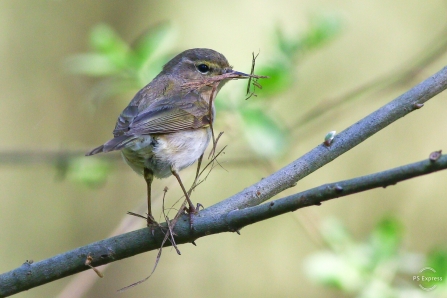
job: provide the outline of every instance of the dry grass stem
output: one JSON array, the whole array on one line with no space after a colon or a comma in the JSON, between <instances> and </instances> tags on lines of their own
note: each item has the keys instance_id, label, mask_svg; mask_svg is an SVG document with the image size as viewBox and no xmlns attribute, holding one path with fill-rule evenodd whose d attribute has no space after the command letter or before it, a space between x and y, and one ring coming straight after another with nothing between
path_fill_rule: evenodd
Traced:
<instances>
[{"instance_id":1,"label":"dry grass stem","mask_svg":"<svg viewBox=\"0 0 447 298\"><path fill-rule=\"evenodd\" d=\"M225 73L225 74L213 76L213 77L204 78L200 80L194 80L183 84L182 86L183 90L187 92L195 90L197 90L206 86L213 86L213 84L218 83L219 83L224 80L231 79L241 79L240 75L233 73ZM249 77L254 79L267 78L269 77L267 76L263 76L251 74L250 73Z\"/></svg>"},{"instance_id":2,"label":"dry grass stem","mask_svg":"<svg viewBox=\"0 0 447 298\"><path fill-rule=\"evenodd\" d=\"M91 265L92 261L93 261L93 257L90 256L92 255L88 255L85 262L85 265L91 268L98 276L98 277L103 278L103 276L101 272L97 269Z\"/></svg>"},{"instance_id":3,"label":"dry grass stem","mask_svg":"<svg viewBox=\"0 0 447 298\"><path fill-rule=\"evenodd\" d=\"M248 81L246 95L248 95L249 96L244 99L247 100L253 96L257 96L255 93L256 88L261 89L262 89L262 86L256 81L260 78L269 78L265 76L258 76L254 75L254 72L256 60L259 55L259 51L258 53L255 57L254 52L252 52L252 65L250 75L250 77ZM251 93L250 88L252 84L253 86L253 90Z\"/></svg>"}]
</instances>

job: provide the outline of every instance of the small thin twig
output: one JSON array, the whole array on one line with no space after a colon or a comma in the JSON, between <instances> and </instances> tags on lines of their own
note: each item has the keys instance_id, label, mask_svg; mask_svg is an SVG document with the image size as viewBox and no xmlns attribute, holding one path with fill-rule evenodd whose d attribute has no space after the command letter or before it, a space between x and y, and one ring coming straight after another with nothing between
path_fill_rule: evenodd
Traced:
<instances>
[{"instance_id":1,"label":"small thin twig","mask_svg":"<svg viewBox=\"0 0 447 298\"><path fill-rule=\"evenodd\" d=\"M165 234L165 236L162 242L161 246L157 255L155 263L151 272L149 276L130 285L125 287L118 290L118 292L122 292L128 289L136 286L148 280L152 276L156 269L161 258L162 251L163 247L167 240L171 240L170 241L172 245L179 255L182 255L176 244L174 237L175 233L173 231L177 218L183 211L179 212L186 206L186 199L182 207L179 211L176 216L175 221L170 221L165 212L165 197L168 190L166 186L163 191L162 205L162 209L163 215L167 224L168 230ZM139 217L144 217L138 214L132 212L128 212L128 214L133 215Z\"/></svg>"},{"instance_id":2,"label":"small thin twig","mask_svg":"<svg viewBox=\"0 0 447 298\"><path fill-rule=\"evenodd\" d=\"M219 83L224 80L233 79L244 79L238 74L229 72L229 73L222 74L220 75L216 75L212 77L203 78L199 80L191 80L183 84L182 87L183 91L187 92L190 91L197 90L206 86L212 86L214 83L219 82ZM246 77L251 77L257 79L264 78L268 78L268 76L264 76L251 74Z\"/></svg>"},{"instance_id":3,"label":"small thin twig","mask_svg":"<svg viewBox=\"0 0 447 298\"><path fill-rule=\"evenodd\" d=\"M89 254L86 259L85 264L87 266L91 268L98 276L98 277L102 278L104 277L102 273L97 269L91 265L92 261L93 261L93 257Z\"/></svg>"},{"instance_id":4,"label":"small thin twig","mask_svg":"<svg viewBox=\"0 0 447 298\"><path fill-rule=\"evenodd\" d=\"M174 235L175 235L172 230L173 227L171 226L170 221L165 212L165 197L168 190L168 189L166 186L163 191L162 206L162 212L168 227L168 233L170 236L170 241L175 249L178 255L181 255L181 253L177 246L175 242Z\"/></svg>"},{"instance_id":5,"label":"small thin twig","mask_svg":"<svg viewBox=\"0 0 447 298\"><path fill-rule=\"evenodd\" d=\"M225 148L226 150L227 145L223 147L208 163L200 172L198 176L199 177L200 177L207 167L215 161L220 154L224 151Z\"/></svg>"},{"instance_id":6,"label":"small thin twig","mask_svg":"<svg viewBox=\"0 0 447 298\"><path fill-rule=\"evenodd\" d=\"M257 88L262 89L262 87L257 81L258 78L252 77L254 75L255 63L256 60L260 53L260 51L257 52L259 53L255 56L253 51L252 53L252 64L251 68L250 77L248 81L246 95L250 95L244 99L247 100L253 96L257 96L255 93L256 87L259 87ZM250 88L252 81L253 78L253 92L250 93Z\"/></svg>"},{"instance_id":7,"label":"small thin twig","mask_svg":"<svg viewBox=\"0 0 447 298\"><path fill-rule=\"evenodd\" d=\"M130 211L128 211L127 214L130 215L137 217L142 218L146 220L147 220L147 217L144 216Z\"/></svg>"},{"instance_id":8,"label":"small thin twig","mask_svg":"<svg viewBox=\"0 0 447 298\"><path fill-rule=\"evenodd\" d=\"M122 288L118 290L118 292L122 292L127 290L140 284L146 281L152 276L156 269L161 258L162 251L164 246L170 235L170 232L166 233L159 249L159 251L156 258L156 261L150 274L150 275L145 278L130 285ZM186 200L185 200L173 220L170 221L171 227L170 226L170 231L173 230L176 224L178 219L181 215L186 207Z\"/></svg>"},{"instance_id":9,"label":"small thin twig","mask_svg":"<svg viewBox=\"0 0 447 298\"><path fill-rule=\"evenodd\" d=\"M215 138L213 126L213 108L212 110L213 104L213 100L215 97L215 93L217 92L217 88L220 82L220 81L213 83L212 88L212 92L211 90L209 101L209 105L208 110L209 108L209 114L208 116L210 120L210 126L212 137L213 142L213 146L208 157L209 158L212 156L214 156L216 145L217 147L217 141Z\"/></svg>"}]
</instances>

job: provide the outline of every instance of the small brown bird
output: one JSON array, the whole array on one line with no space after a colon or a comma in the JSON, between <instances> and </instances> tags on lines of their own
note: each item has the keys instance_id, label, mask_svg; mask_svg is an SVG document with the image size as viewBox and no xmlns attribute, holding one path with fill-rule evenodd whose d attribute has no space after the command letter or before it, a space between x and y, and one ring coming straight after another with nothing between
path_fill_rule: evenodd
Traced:
<instances>
[{"instance_id":1,"label":"small brown bird","mask_svg":"<svg viewBox=\"0 0 447 298\"><path fill-rule=\"evenodd\" d=\"M178 181L189 205L189 214L197 212L180 178L178 172L199 160L199 168L204 153L209 143L212 134L210 126L214 118L214 99L221 87L227 82L232 79L248 78L253 76L232 70L227 60L222 54L210 49L197 48L184 51L168 62L160 73L147 85L137 93L118 118L113 134L114 138L86 154L87 156L109 151L120 150L124 159L132 169L143 176L147 184L147 194L148 212L147 221L148 225L155 223L151 209L151 185L154 177L163 178L174 175Z\"/></svg>"}]
</instances>

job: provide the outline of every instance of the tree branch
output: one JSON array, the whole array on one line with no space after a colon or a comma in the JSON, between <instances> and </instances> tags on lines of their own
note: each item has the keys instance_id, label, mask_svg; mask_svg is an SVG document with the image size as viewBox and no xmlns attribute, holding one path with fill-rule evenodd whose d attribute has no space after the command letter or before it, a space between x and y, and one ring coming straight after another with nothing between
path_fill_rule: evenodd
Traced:
<instances>
[{"instance_id":1,"label":"tree branch","mask_svg":"<svg viewBox=\"0 0 447 298\"><path fill-rule=\"evenodd\" d=\"M447 67L444 67L442 70L411 89L397 98L346 129L335 137L330 147L321 144L293 162L268 177L225 200L218 203L201 212L206 216L257 205L272 197L282 191L295 185L295 183L354 147L390 124L413 111L419 109L427 101L447 88Z\"/></svg>"},{"instance_id":2,"label":"tree branch","mask_svg":"<svg viewBox=\"0 0 447 298\"><path fill-rule=\"evenodd\" d=\"M260 205L230 212L226 215L225 220L234 230L238 230L248 225L289 212L295 211L298 209L314 205L321 206L321 202L381 187L385 188L390 185L394 185L399 182L427 174L446 169L447 167L447 155L442 155L437 161L425 160L385 171L352 179L327 184Z\"/></svg>"},{"instance_id":3,"label":"tree branch","mask_svg":"<svg viewBox=\"0 0 447 298\"><path fill-rule=\"evenodd\" d=\"M235 195L202 211L198 215L193 217L194 230L190 230L189 216L182 216L175 227L176 244L191 242L200 237L221 232L234 231L246 225L299 208L316 204L322 201L375 187L386 186L413 177L446 168L446 157L443 156L435 162L427 161L391 170L386 174L376 174L323 186L273 202L254 207L284 190L295 185L297 181L311 173L357 145L388 125L422 106L424 102L441 92L447 88L447 66L437 73L412 89L345 130L337 136L329 147L321 144L300 158L275 173ZM0 275L0 297L5 297L90 268L84 264L88 256L93 258L91 265L98 266L151 250L159 248L166 232L166 225L164 229L158 228L154 229L152 234L150 229L145 228L90 244L33 264L26 262L21 267ZM396 174L409 172L408 176ZM354 187L352 183L359 184Z\"/></svg>"}]
</instances>

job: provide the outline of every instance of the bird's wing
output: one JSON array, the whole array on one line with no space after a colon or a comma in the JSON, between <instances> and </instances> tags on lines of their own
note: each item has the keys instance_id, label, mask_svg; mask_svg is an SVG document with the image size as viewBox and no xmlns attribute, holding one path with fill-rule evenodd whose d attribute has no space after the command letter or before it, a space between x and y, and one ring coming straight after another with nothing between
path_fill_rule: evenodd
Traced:
<instances>
[{"instance_id":1,"label":"bird's wing","mask_svg":"<svg viewBox=\"0 0 447 298\"><path fill-rule=\"evenodd\" d=\"M152 105L158 101L160 101L170 97L170 94L166 93L168 89L173 89L174 81L170 76L166 75L159 75L152 81L147 85L135 94L134 98L130 102L128 107L126 107L117 120L115 128L113 132L114 136L117 137L125 134L129 129L130 124L134 121L137 116L146 110L148 106Z\"/></svg>"},{"instance_id":2,"label":"bird's wing","mask_svg":"<svg viewBox=\"0 0 447 298\"><path fill-rule=\"evenodd\" d=\"M116 123L115 130L114 128L113 134L115 138L124 134L129 130L129 126L134 118L138 115L138 106L130 105L123 110L123 111L120 115Z\"/></svg>"},{"instance_id":3,"label":"bird's wing","mask_svg":"<svg viewBox=\"0 0 447 298\"><path fill-rule=\"evenodd\" d=\"M158 134L172 133L184 130L195 129L207 126L210 124L208 104L196 93L188 93L182 97L165 99L155 102L135 117L128 127L127 135L135 135Z\"/></svg>"}]
</instances>

